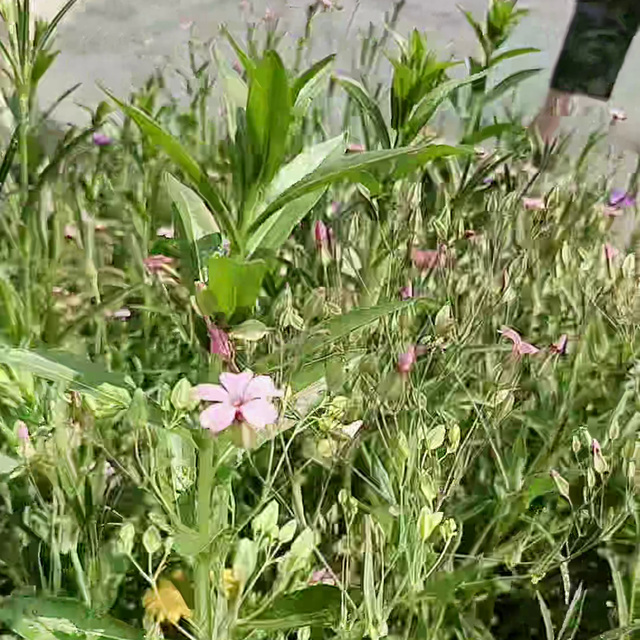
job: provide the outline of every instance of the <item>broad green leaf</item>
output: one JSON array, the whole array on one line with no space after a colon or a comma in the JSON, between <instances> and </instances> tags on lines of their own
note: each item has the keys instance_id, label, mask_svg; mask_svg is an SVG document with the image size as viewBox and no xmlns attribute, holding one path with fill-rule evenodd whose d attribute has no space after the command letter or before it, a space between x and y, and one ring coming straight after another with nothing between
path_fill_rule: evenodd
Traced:
<instances>
[{"instance_id":1,"label":"broad green leaf","mask_svg":"<svg viewBox=\"0 0 640 640\"><path fill-rule=\"evenodd\" d=\"M159 146L187 176L207 203L217 220L219 227L223 229L235 243L239 244L239 239L236 228L228 207L219 191L209 180L196 161L187 151L176 138L166 131L151 117L139 108L125 104L106 91L105 91L124 113L134 121L141 131L145 135L155 144Z\"/></svg>"},{"instance_id":2,"label":"broad green leaf","mask_svg":"<svg viewBox=\"0 0 640 640\"><path fill-rule=\"evenodd\" d=\"M427 124L435 113L439 106L449 98L453 92L486 76L486 71L471 75L462 79L456 79L445 82L441 84L422 99L414 108L411 113L407 122L402 130L400 138L402 144L409 144Z\"/></svg>"},{"instance_id":3,"label":"broad green leaf","mask_svg":"<svg viewBox=\"0 0 640 640\"><path fill-rule=\"evenodd\" d=\"M341 76L337 78L339 83L354 101L358 103L363 112L369 117L373 124L378 138L383 148L388 149L392 146L387 125L377 103L369 94L364 86L355 80L348 77Z\"/></svg>"},{"instance_id":4,"label":"broad green leaf","mask_svg":"<svg viewBox=\"0 0 640 640\"><path fill-rule=\"evenodd\" d=\"M270 50L265 53L264 57L256 66L250 78L247 105L247 121L255 149L259 151L262 164L260 171L260 182L264 184L269 183L277 171L285 154L287 136L291 117L292 100L286 70L280 57L275 51Z\"/></svg>"},{"instance_id":5,"label":"broad green leaf","mask_svg":"<svg viewBox=\"0 0 640 640\"><path fill-rule=\"evenodd\" d=\"M262 512L253 519L251 523L251 527L256 537L262 536L275 538L278 534L278 528L277 524L279 515L279 505L277 501L271 500L267 505L262 511Z\"/></svg>"},{"instance_id":6,"label":"broad green leaf","mask_svg":"<svg viewBox=\"0 0 640 640\"><path fill-rule=\"evenodd\" d=\"M246 108L248 96L248 88L244 80L223 60L218 59L218 67L223 89L223 98L225 103L228 132L230 138L234 139L236 134L237 122L237 110Z\"/></svg>"},{"instance_id":7,"label":"broad green leaf","mask_svg":"<svg viewBox=\"0 0 640 640\"><path fill-rule=\"evenodd\" d=\"M270 217L251 237L247 243L247 253L249 257L258 249L277 251L289 237L296 226L315 206L329 187L325 187L304 195L283 207L277 214Z\"/></svg>"},{"instance_id":8,"label":"broad green leaf","mask_svg":"<svg viewBox=\"0 0 640 640\"><path fill-rule=\"evenodd\" d=\"M247 582L255 570L259 548L255 542L246 538L242 538L237 542L233 565L234 575L240 582L244 586Z\"/></svg>"},{"instance_id":9,"label":"broad green leaf","mask_svg":"<svg viewBox=\"0 0 640 640\"><path fill-rule=\"evenodd\" d=\"M324 64L317 71L302 87L297 95L293 108L293 113L295 117L300 118L306 114L310 107L313 101L321 91L328 80L331 72L331 68L328 64ZM313 67L321 65L316 63ZM294 84L294 92L295 90L295 82Z\"/></svg>"},{"instance_id":10,"label":"broad green leaf","mask_svg":"<svg viewBox=\"0 0 640 640\"><path fill-rule=\"evenodd\" d=\"M296 108L298 105L298 101L307 87L319 77L323 77L324 73L330 64L334 61L336 54L332 54L315 63L298 77L294 82L292 88L292 98Z\"/></svg>"},{"instance_id":11,"label":"broad green leaf","mask_svg":"<svg viewBox=\"0 0 640 640\"><path fill-rule=\"evenodd\" d=\"M245 262L236 259L223 256L214 256L209 260L208 289L215 299L214 303L216 310L230 317L236 309L249 308L254 305L259 294L261 286L266 270L266 264L260 260Z\"/></svg>"},{"instance_id":12,"label":"broad green leaf","mask_svg":"<svg viewBox=\"0 0 640 640\"><path fill-rule=\"evenodd\" d=\"M506 93L514 89L522 82L538 74L542 70L539 68L538 68L519 71L507 77L487 92L484 98L484 102L487 104L492 102L502 97Z\"/></svg>"},{"instance_id":13,"label":"broad green leaf","mask_svg":"<svg viewBox=\"0 0 640 640\"><path fill-rule=\"evenodd\" d=\"M313 172L281 193L258 217L249 231L253 232L265 222L270 216L290 202L321 187L343 180L347 179L361 171L389 165L395 162L411 162L417 165L424 164L436 158L461 153L457 148L444 145L425 144L412 147L405 147L394 149L367 152L345 156L335 160L326 162L321 165Z\"/></svg>"},{"instance_id":14,"label":"broad green leaf","mask_svg":"<svg viewBox=\"0 0 640 640\"><path fill-rule=\"evenodd\" d=\"M191 189L181 182L170 173L166 173L164 177L167 191L181 218L189 242L194 243L201 238L209 234L218 233L220 230L213 216L200 197Z\"/></svg>"},{"instance_id":15,"label":"broad green leaf","mask_svg":"<svg viewBox=\"0 0 640 640\"><path fill-rule=\"evenodd\" d=\"M62 624L67 623L83 633L114 640L144 640L145 636L143 630L134 628L109 616L99 614L95 611L70 598L53 598L25 596L11 596L3 600L0 609L0 620L10 628L15 629L24 620L39 620L43 619L58 620Z\"/></svg>"},{"instance_id":16,"label":"broad green leaf","mask_svg":"<svg viewBox=\"0 0 640 640\"><path fill-rule=\"evenodd\" d=\"M540 52L540 50L536 48L532 47L528 47L524 48L519 48L507 51L498 55L491 60L491 67L495 66L506 60L511 59L516 57Z\"/></svg>"},{"instance_id":17,"label":"broad green leaf","mask_svg":"<svg viewBox=\"0 0 640 640\"><path fill-rule=\"evenodd\" d=\"M238 626L243 629L259 630L269 632L283 631L305 627L317 628L324 627L331 627L339 622L342 603L342 594L339 588L328 585L316 585L276 598L267 610L254 617L249 616L238 621Z\"/></svg>"},{"instance_id":18,"label":"broad green leaf","mask_svg":"<svg viewBox=\"0 0 640 640\"><path fill-rule=\"evenodd\" d=\"M0 452L0 476L9 474L13 472L19 465L19 461L12 458Z\"/></svg>"},{"instance_id":19,"label":"broad green leaf","mask_svg":"<svg viewBox=\"0 0 640 640\"><path fill-rule=\"evenodd\" d=\"M324 162L332 159L336 160L343 155L345 148L345 140L343 134L307 148L299 154L286 165L281 168L267 188L264 201L269 204L285 191L318 169Z\"/></svg>"}]
</instances>

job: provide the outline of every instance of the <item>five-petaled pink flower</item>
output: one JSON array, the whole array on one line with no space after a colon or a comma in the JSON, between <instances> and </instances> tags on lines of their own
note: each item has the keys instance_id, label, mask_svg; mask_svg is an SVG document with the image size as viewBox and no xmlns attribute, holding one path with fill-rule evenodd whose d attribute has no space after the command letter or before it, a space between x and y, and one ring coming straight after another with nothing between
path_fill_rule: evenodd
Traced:
<instances>
[{"instance_id":1,"label":"five-petaled pink flower","mask_svg":"<svg viewBox=\"0 0 640 640\"><path fill-rule=\"evenodd\" d=\"M193 390L193 394L196 399L215 403L200 413L200 422L202 427L208 429L214 433L219 433L232 425L235 421L244 422L255 429L260 430L267 426L276 422L278 418L278 411L269 399L284 395L274 385L270 377L266 376L255 376L250 370L237 374L226 372L220 374L220 385L212 384L203 384L196 386Z\"/></svg>"},{"instance_id":2,"label":"five-petaled pink flower","mask_svg":"<svg viewBox=\"0 0 640 640\"><path fill-rule=\"evenodd\" d=\"M407 374L410 372L417 360L417 352L415 346L411 346L407 351L399 355L397 365L397 369L399 373L403 374Z\"/></svg>"},{"instance_id":3,"label":"five-petaled pink flower","mask_svg":"<svg viewBox=\"0 0 640 640\"><path fill-rule=\"evenodd\" d=\"M521 336L513 329L508 327L504 327L498 332L513 343L513 354L517 357L524 355L532 355L538 353L539 349L533 345L522 340Z\"/></svg>"}]
</instances>

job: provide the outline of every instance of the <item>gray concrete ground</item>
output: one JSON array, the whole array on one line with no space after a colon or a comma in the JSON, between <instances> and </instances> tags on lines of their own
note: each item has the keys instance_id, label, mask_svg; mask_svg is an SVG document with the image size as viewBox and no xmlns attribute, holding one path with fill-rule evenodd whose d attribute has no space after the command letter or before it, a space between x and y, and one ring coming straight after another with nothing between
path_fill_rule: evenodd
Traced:
<instances>
[{"instance_id":1,"label":"gray concrete ground","mask_svg":"<svg viewBox=\"0 0 640 640\"><path fill-rule=\"evenodd\" d=\"M196 36L205 39L216 35L220 24L226 23L233 32L243 35L247 12L242 10L239 0L80 0L60 28L58 44L62 52L42 87L41 97L44 104L54 99L63 89L82 81L82 87L75 95L75 101L91 105L102 97L95 83L100 81L121 96L144 80L156 65L166 65L168 59L179 66L184 59L185 45L189 35L188 24L193 22ZM513 62L510 70L522 65L543 67L545 71L539 78L529 81L519 97L520 106L530 114L542 102L549 76L571 14L574 0L521 0L521 5L531 12L513 37L513 46L537 46L542 52ZM359 32L371 23L382 28L384 12L391 8L391 0L340 0L344 10L327 12L316 18L314 44L317 55L338 51L340 68L349 71L360 36ZM476 47L471 30L457 8L456 0L408 0L400 19L399 32L405 34L414 28L426 31L437 48L445 54L463 56L473 52ZM638 38L624 68L611 105L625 109L629 116L623 137L627 143L640 142L640 85L635 80L635 67L640 60L640 38ZM263 16L268 8L280 17L291 46L302 31L307 0L253 0L253 17ZM603 109L582 101L578 126L583 132L603 118ZM82 112L70 101L58 109L57 118L63 121L78 121ZM34 0L38 12L50 18L61 4L61 0ZM478 15L484 12L489 0L460 0L460 4Z\"/></svg>"}]
</instances>

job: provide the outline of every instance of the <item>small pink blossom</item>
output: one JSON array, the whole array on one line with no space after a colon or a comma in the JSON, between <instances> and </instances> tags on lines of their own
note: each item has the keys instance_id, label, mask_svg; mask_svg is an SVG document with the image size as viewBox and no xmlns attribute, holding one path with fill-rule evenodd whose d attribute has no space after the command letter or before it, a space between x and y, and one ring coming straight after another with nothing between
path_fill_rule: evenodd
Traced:
<instances>
[{"instance_id":1,"label":"small pink blossom","mask_svg":"<svg viewBox=\"0 0 640 640\"><path fill-rule=\"evenodd\" d=\"M278 411L269 399L282 396L282 391L276 389L270 377L266 376L255 376L250 370L239 374L235 374L227 372L220 374L220 385L212 384L204 384L196 386L192 391L196 399L215 403L200 413L200 422L202 427L216 433L223 431L237 421L246 423L255 429L260 430L277 421L278 417Z\"/></svg>"},{"instance_id":2,"label":"small pink blossom","mask_svg":"<svg viewBox=\"0 0 640 640\"><path fill-rule=\"evenodd\" d=\"M322 6L323 10L329 10L333 8L333 2L330 0L319 0L319 4Z\"/></svg>"},{"instance_id":3,"label":"small pink blossom","mask_svg":"<svg viewBox=\"0 0 640 640\"><path fill-rule=\"evenodd\" d=\"M19 419L16 424L16 433L18 438L21 443L25 444L30 442L30 436L28 428L25 422Z\"/></svg>"},{"instance_id":4,"label":"small pink blossom","mask_svg":"<svg viewBox=\"0 0 640 640\"><path fill-rule=\"evenodd\" d=\"M417 360L417 354L415 346L411 346L407 351L399 355L397 363L397 369L399 373L403 374L407 374L410 372Z\"/></svg>"},{"instance_id":5,"label":"small pink blossom","mask_svg":"<svg viewBox=\"0 0 640 640\"><path fill-rule=\"evenodd\" d=\"M635 206L636 200L634 196L626 191L619 189L613 189L609 197L609 206L614 208L619 209L629 208Z\"/></svg>"},{"instance_id":6,"label":"small pink blossom","mask_svg":"<svg viewBox=\"0 0 640 640\"><path fill-rule=\"evenodd\" d=\"M446 263L445 249L442 245L436 250L428 250L412 249L411 254L411 259L415 267L422 271L444 266Z\"/></svg>"},{"instance_id":7,"label":"small pink blossom","mask_svg":"<svg viewBox=\"0 0 640 640\"><path fill-rule=\"evenodd\" d=\"M234 355L234 349L227 333L212 323L208 321L207 326L210 339L210 353L218 355L223 361L230 361Z\"/></svg>"},{"instance_id":8,"label":"small pink blossom","mask_svg":"<svg viewBox=\"0 0 640 640\"><path fill-rule=\"evenodd\" d=\"M550 346L551 353L558 355L564 355L567 353L568 339L567 335L563 333L560 337L557 342L556 342Z\"/></svg>"},{"instance_id":9,"label":"small pink blossom","mask_svg":"<svg viewBox=\"0 0 640 640\"><path fill-rule=\"evenodd\" d=\"M400 289L400 296L401 300L405 301L413 298L414 296L413 286L410 281L406 286Z\"/></svg>"},{"instance_id":10,"label":"small pink blossom","mask_svg":"<svg viewBox=\"0 0 640 640\"><path fill-rule=\"evenodd\" d=\"M525 209L531 211L540 211L546 209L544 198L522 197L522 203Z\"/></svg>"},{"instance_id":11,"label":"small pink blossom","mask_svg":"<svg viewBox=\"0 0 640 640\"><path fill-rule=\"evenodd\" d=\"M274 22L276 20L276 16L274 12L268 6L265 11L264 17L263 20L268 23L270 22Z\"/></svg>"},{"instance_id":12,"label":"small pink blossom","mask_svg":"<svg viewBox=\"0 0 640 640\"><path fill-rule=\"evenodd\" d=\"M532 355L538 353L539 349L533 345L522 340L521 336L515 330L508 327L504 327L498 332L513 343L513 352L514 356L519 357L523 355Z\"/></svg>"},{"instance_id":13,"label":"small pink blossom","mask_svg":"<svg viewBox=\"0 0 640 640\"><path fill-rule=\"evenodd\" d=\"M619 251L612 245L606 242L603 247L604 252L606 260L610 262L614 260L614 258L618 255Z\"/></svg>"},{"instance_id":14,"label":"small pink blossom","mask_svg":"<svg viewBox=\"0 0 640 640\"><path fill-rule=\"evenodd\" d=\"M103 147L110 146L113 142L112 138L103 133L97 132L93 134L93 141L95 145L99 147Z\"/></svg>"},{"instance_id":15,"label":"small pink blossom","mask_svg":"<svg viewBox=\"0 0 640 640\"><path fill-rule=\"evenodd\" d=\"M193 25L193 21L188 19L181 19L179 25L182 30L186 31L190 30Z\"/></svg>"},{"instance_id":16,"label":"small pink blossom","mask_svg":"<svg viewBox=\"0 0 640 640\"><path fill-rule=\"evenodd\" d=\"M157 273L163 271L168 267L172 266L174 262L174 258L158 254L147 257L143 261L144 265L150 273Z\"/></svg>"},{"instance_id":17,"label":"small pink blossom","mask_svg":"<svg viewBox=\"0 0 640 640\"><path fill-rule=\"evenodd\" d=\"M240 63L236 60L232 63L232 68L238 75L242 76L243 74L243 68Z\"/></svg>"},{"instance_id":18,"label":"small pink blossom","mask_svg":"<svg viewBox=\"0 0 640 640\"><path fill-rule=\"evenodd\" d=\"M164 227L159 227L156 233L157 237L160 237L168 239L173 239L174 237L174 231L173 227L163 226Z\"/></svg>"},{"instance_id":19,"label":"small pink blossom","mask_svg":"<svg viewBox=\"0 0 640 640\"><path fill-rule=\"evenodd\" d=\"M330 569L324 568L313 572L308 582L309 585L325 584L326 585L337 586L338 582L337 578L333 572Z\"/></svg>"},{"instance_id":20,"label":"small pink blossom","mask_svg":"<svg viewBox=\"0 0 640 640\"><path fill-rule=\"evenodd\" d=\"M357 143L353 143L348 145L347 150L350 153L360 153L365 151L365 146L362 144Z\"/></svg>"},{"instance_id":21,"label":"small pink blossom","mask_svg":"<svg viewBox=\"0 0 640 640\"><path fill-rule=\"evenodd\" d=\"M319 250L323 250L328 248L329 238L328 228L323 221L319 220L314 223L314 235L316 247Z\"/></svg>"}]
</instances>

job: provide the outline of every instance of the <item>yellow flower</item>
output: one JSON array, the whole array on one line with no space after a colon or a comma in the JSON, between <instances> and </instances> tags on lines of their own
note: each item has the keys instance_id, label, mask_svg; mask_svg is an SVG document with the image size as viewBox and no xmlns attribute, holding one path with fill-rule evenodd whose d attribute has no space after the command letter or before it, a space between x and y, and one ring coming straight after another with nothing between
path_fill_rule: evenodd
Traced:
<instances>
[{"instance_id":1,"label":"yellow flower","mask_svg":"<svg viewBox=\"0 0 640 640\"><path fill-rule=\"evenodd\" d=\"M236 598L240 589L240 582L232 568L228 568L223 571L222 580L222 588L226 598L229 600Z\"/></svg>"},{"instance_id":2,"label":"yellow flower","mask_svg":"<svg viewBox=\"0 0 640 640\"><path fill-rule=\"evenodd\" d=\"M175 626L181 618L190 618L191 612L185 602L181 593L170 580L162 579L158 581L157 589L150 589L145 592L143 599L143 605L147 616L160 624L167 622Z\"/></svg>"}]
</instances>

